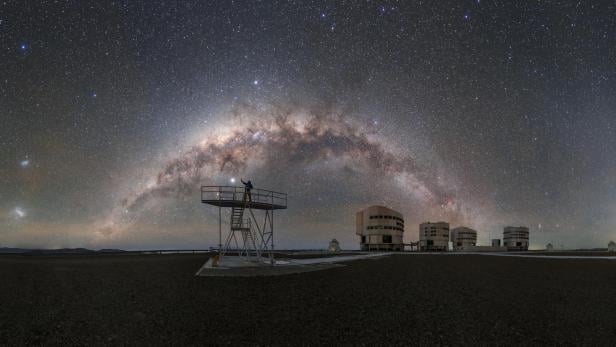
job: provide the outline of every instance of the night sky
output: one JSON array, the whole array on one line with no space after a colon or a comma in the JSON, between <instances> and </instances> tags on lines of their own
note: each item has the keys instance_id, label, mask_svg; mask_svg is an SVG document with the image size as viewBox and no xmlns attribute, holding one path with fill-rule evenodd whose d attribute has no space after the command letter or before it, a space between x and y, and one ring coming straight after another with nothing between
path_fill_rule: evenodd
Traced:
<instances>
[{"instance_id":1,"label":"night sky","mask_svg":"<svg viewBox=\"0 0 616 347\"><path fill-rule=\"evenodd\" d=\"M278 248L323 248L335 237L344 249L359 248L354 222L355 211L372 204L386 205L405 214L405 242L418 240L418 223L441 220L478 229L480 245L501 236L504 225L525 225L531 228L531 248L542 248L550 241L556 248L603 247L616 236L616 4L609 2L476 0L472 1L7 1L0 5L0 246L28 247L149 248L202 248L218 244L217 209L200 203L199 188L201 184L230 184L231 179L250 178L257 187L289 193L289 209L276 214Z\"/></svg>"}]
</instances>

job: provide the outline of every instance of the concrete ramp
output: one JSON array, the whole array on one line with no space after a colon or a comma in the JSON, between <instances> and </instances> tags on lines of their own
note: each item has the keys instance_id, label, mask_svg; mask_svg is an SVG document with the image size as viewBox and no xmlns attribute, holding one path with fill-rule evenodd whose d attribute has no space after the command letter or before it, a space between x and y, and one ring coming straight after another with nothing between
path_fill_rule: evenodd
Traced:
<instances>
[{"instance_id":1,"label":"concrete ramp","mask_svg":"<svg viewBox=\"0 0 616 347\"><path fill-rule=\"evenodd\" d=\"M196 276L231 277L273 276L293 274L330 269L345 266L341 263L364 259L376 258L385 256L388 253L372 253L368 254L341 256L337 256L322 258L298 259L276 259L275 264L271 265L268 259L264 258L251 261L245 258L234 256L228 256L222 257L219 261L213 256L197 271Z\"/></svg>"}]
</instances>

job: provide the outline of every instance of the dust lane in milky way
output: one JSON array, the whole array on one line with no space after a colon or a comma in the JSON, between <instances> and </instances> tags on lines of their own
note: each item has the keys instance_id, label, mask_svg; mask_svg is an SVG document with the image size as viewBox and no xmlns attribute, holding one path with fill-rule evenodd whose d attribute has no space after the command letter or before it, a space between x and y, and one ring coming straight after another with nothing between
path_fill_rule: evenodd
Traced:
<instances>
[{"instance_id":1,"label":"dust lane in milky way","mask_svg":"<svg viewBox=\"0 0 616 347\"><path fill-rule=\"evenodd\" d=\"M164 206L183 204L196 204L200 185L221 183L232 177L250 177L261 187L279 189L290 193L294 208L288 212L287 219L301 218L304 213L314 214L315 219L321 219L314 210L328 203L324 199L337 201L348 220L363 199L366 203L374 201L392 204L397 198L417 208L408 217L423 218L422 214L441 217L459 223L472 221L473 216L468 214L472 209L458 203L455 197L459 194L455 187L447 185L445 179L439 179L434 163L420 163L405 149L395 151L376 134L371 134L353 119L332 109L262 105L251 107L235 108L228 112L234 116L214 126L213 129L227 129L206 135L204 140L165 162L160 170L149 178L146 183L123 199L100 231L105 237L113 237L117 233L125 233L144 220L149 221L170 218L167 214L150 213ZM311 184L319 181L319 177L327 177L320 184ZM374 179L381 181L375 185ZM340 199L332 194L344 197Z\"/></svg>"}]
</instances>

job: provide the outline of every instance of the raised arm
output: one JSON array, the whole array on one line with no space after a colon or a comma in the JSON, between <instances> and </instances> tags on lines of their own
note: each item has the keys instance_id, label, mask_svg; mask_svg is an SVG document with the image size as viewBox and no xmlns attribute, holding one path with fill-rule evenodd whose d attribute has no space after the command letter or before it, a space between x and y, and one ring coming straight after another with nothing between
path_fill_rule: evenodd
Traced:
<instances>
[{"instance_id":1,"label":"raised arm","mask_svg":"<svg viewBox=\"0 0 616 347\"><path fill-rule=\"evenodd\" d=\"M246 185L246 182L243 181L243 179L240 179L241 183L245 185Z\"/></svg>"}]
</instances>

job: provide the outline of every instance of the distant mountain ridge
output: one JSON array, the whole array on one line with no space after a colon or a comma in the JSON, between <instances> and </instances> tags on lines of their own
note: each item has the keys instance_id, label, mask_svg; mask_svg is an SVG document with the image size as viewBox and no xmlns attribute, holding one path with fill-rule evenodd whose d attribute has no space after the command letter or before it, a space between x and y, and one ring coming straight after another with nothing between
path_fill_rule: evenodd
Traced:
<instances>
[{"instance_id":1,"label":"distant mountain ridge","mask_svg":"<svg viewBox=\"0 0 616 347\"><path fill-rule=\"evenodd\" d=\"M71 248L49 249L32 249L20 248L0 247L0 254L88 254L111 253L120 253L126 251L119 249L108 249L92 250L84 248Z\"/></svg>"}]
</instances>

